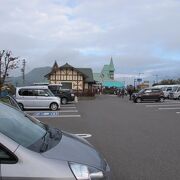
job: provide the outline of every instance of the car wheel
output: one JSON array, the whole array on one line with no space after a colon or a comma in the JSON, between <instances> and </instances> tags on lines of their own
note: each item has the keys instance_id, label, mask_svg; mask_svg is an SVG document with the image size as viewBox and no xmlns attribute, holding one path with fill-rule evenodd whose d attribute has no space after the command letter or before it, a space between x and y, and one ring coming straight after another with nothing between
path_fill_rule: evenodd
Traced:
<instances>
[{"instance_id":1,"label":"car wheel","mask_svg":"<svg viewBox=\"0 0 180 180\"><path fill-rule=\"evenodd\" d=\"M18 103L18 104L22 111L24 110L24 105L22 103Z\"/></svg>"},{"instance_id":2,"label":"car wheel","mask_svg":"<svg viewBox=\"0 0 180 180\"><path fill-rule=\"evenodd\" d=\"M141 98L137 98L136 101L137 103L141 103L142 102Z\"/></svg>"},{"instance_id":3,"label":"car wheel","mask_svg":"<svg viewBox=\"0 0 180 180\"><path fill-rule=\"evenodd\" d=\"M67 98L62 98L61 100L61 104L65 105L66 103L67 105Z\"/></svg>"},{"instance_id":4,"label":"car wheel","mask_svg":"<svg viewBox=\"0 0 180 180\"><path fill-rule=\"evenodd\" d=\"M56 103L51 103L50 108L52 111L56 111L58 108L58 104Z\"/></svg>"},{"instance_id":5,"label":"car wheel","mask_svg":"<svg viewBox=\"0 0 180 180\"><path fill-rule=\"evenodd\" d=\"M179 95L178 100L180 100L180 96Z\"/></svg>"},{"instance_id":6,"label":"car wheel","mask_svg":"<svg viewBox=\"0 0 180 180\"><path fill-rule=\"evenodd\" d=\"M162 97L160 97L159 102L164 102L164 98Z\"/></svg>"}]
</instances>

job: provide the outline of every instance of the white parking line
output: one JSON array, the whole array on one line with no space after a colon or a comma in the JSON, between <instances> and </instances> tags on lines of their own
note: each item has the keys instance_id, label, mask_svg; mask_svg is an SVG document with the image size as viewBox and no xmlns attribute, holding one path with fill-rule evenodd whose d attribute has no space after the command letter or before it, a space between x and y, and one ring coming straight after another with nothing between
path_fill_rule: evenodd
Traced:
<instances>
[{"instance_id":1,"label":"white parking line","mask_svg":"<svg viewBox=\"0 0 180 180\"><path fill-rule=\"evenodd\" d=\"M61 105L60 107L75 107L75 105L73 104L69 104L65 105Z\"/></svg>"},{"instance_id":2,"label":"white parking line","mask_svg":"<svg viewBox=\"0 0 180 180\"><path fill-rule=\"evenodd\" d=\"M178 114L180 114L180 112L175 112Z\"/></svg>"},{"instance_id":3,"label":"white parking line","mask_svg":"<svg viewBox=\"0 0 180 180\"><path fill-rule=\"evenodd\" d=\"M60 115L58 116L34 116L32 117L39 118L78 118L82 116L80 115Z\"/></svg>"},{"instance_id":4,"label":"white parking line","mask_svg":"<svg viewBox=\"0 0 180 180\"><path fill-rule=\"evenodd\" d=\"M175 104L164 104L158 105L160 104L156 105L146 105L146 107L164 107L168 106L166 107L171 106L180 106L180 103L179 105Z\"/></svg>"},{"instance_id":5,"label":"white parking line","mask_svg":"<svg viewBox=\"0 0 180 180\"><path fill-rule=\"evenodd\" d=\"M40 110L34 111L25 111L23 112L29 113L33 113L44 112L48 113L57 112L61 112L59 113L64 112L78 112L78 110L72 109L67 110L63 109L64 110L54 111L45 111L47 110L43 111L44 110L38 111Z\"/></svg>"},{"instance_id":6,"label":"white parking line","mask_svg":"<svg viewBox=\"0 0 180 180\"><path fill-rule=\"evenodd\" d=\"M176 107L172 108L157 108L160 110L176 110L180 109L180 107Z\"/></svg>"},{"instance_id":7,"label":"white parking line","mask_svg":"<svg viewBox=\"0 0 180 180\"><path fill-rule=\"evenodd\" d=\"M59 112L61 113L70 112L78 112L78 110L60 110Z\"/></svg>"},{"instance_id":8,"label":"white parking line","mask_svg":"<svg viewBox=\"0 0 180 180\"><path fill-rule=\"evenodd\" d=\"M155 105L168 104L166 105L171 104L178 104L179 106L180 102L176 102L174 101L172 102L165 102L161 103L153 102L149 102L143 103L145 102L140 103L136 103L136 105Z\"/></svg>"},{"instance_id":9,"label":"white parking line","mask_svg":"<svg viewBox=\"0 0 180 180\"><path fill-rule=\"evenodd\" d=\"M76 109L76 107L62 107L59 109Z\"/></svg>"}]
</instances>

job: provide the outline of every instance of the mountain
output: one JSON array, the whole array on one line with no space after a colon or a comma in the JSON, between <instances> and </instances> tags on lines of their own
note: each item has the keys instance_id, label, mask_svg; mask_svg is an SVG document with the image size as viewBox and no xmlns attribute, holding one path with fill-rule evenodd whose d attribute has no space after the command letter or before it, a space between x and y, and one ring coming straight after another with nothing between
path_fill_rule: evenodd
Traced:
<instances>
[{"instance_id":1,"label":"mountain","mask_svg":"<svg viewBox=\"0 0 180 180\"><path fill-rule=\"evenodd\" d=\"M39 67L41 68L36 68L31 71L25 75L25 85L33 85L33 83L41 83L48 82L48 81L44 76L50 72L51 71L51 67ZM23 84L22 76L17 76L19 77L12 77L8 79L8 82L11 82L13 85L18 86L22 86Z\"/></svg>"}]
</instances>

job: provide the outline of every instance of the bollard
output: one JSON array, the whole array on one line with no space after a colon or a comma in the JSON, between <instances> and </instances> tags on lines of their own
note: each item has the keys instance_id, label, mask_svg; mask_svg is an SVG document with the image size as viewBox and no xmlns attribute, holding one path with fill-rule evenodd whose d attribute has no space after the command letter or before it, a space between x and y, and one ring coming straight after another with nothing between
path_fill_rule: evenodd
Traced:
<instances>
[{"instance_id":1,"label":"bollard","mask_svg":"<svg viewBox=\"0 0 180 180\"><path fill-rule=\"evenodd\" d=\"M79 97L75 96L75 102L78 103L78 98Z\"/></svg>"}]
</instances>

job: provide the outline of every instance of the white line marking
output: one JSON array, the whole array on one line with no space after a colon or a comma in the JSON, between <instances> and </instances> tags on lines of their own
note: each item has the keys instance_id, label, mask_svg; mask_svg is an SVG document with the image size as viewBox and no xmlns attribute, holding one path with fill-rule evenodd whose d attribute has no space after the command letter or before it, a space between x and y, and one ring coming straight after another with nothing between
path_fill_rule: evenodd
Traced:
<instances>
[{"instance_id":1,"label":"white line marking","mask_svg":"<svg viewBox=\"0 0 180 180\"><path fill-rule=\"evenodd\" d=\"M70 112L78 112L78 110L61 110L60 113L63 112L61 113Z\"/></svg>"},{"instance_id":2,"label":"white line marking","mask_svg":"<svg viewBox=\"0 0 180 180\"><path fill-rule=\"evenodd\" d=\"M176 107L172 108L157 108L160 110L176 110L180 109L180 107Z\"/></svg>"},{"instance_id":3,"label":"white line marking","mask_svg":"<svg viewBox=\"0 0 180 180\"><path fill-rule=\"evenodd\" d=\"M175 112L178 114L180 114L180 112Z\"/></svg>"},{"instance_id":4,"label":"white line marking","mask_svg":"<svg viewBox=\"0 0 180 180\"><path fill-rule=\"evenodd\" d=\"M83 138L89 138L93 136L90 134L74 134Z\"/></svg>"},{"instance_id":5,"label":"white line marking","mask_svg":"<svg viewBox=\"0 0 180 180\"><path fill-rule=\"evenodd\" d=\"M160 105L146 105L146 107L162 107L160 106L165 107L168 106L166 107L171 106L180 106L180 103L179 105L175 104L164 104Z\"/></svg>"},{"instance_id":6,"label":"white line marking","mask_svg":"<svg viewBox=\"0 0 180 180\"><path fill-rule=\"evenodd\" d=\"M60 115L58 116L34 116L32 117L39 118L74 118L72 117L77 118L82 116L80 115Z\"/></svg>"},{"instance_id":7,"label":"white line marking","mask_svg":"<svg viewBox=\"0 0 180 180\"><path fill-rule=\"evenodd\" d=\"M137 105L155 105L168 104L180 104L180 102L165 102L161 103L155 102L149 102L151 103L147 102L148 103L141 102L143 103L134 103Z\"/></svg>"},{"instance_id":8,"label":"white line marking","mask_svg":"<svg viewBox=\"0 0 180 180\"><path fill-rule=\"evenodd\" d=\"M60 105L60 107L75 107L75 105L73 104L69 104L71 105Z\"/></svg>"},{"instance_id":9,"label":"white line marking","mask_svg":"<svg viewBox=\"0 0 180 180\"><path fill-rule=\"evenodd\" d=\"M43 113L47 113L60 112L60 113L63 112L78 112L78 110L72 109L67 110L63 109L64 110L54 111L25 111L23 112L30 113L37 113L42 112Z\"/></svg>"},{"instance_id":10,"label":"white line marking","mask_svg":"<svg viewBox=\"0 0 180 180\"><path fill-rule=\"evenodd\" d=\"M62 109L76 109L76 107L61 107L63 108L59 108Z\"/></svg>"}]
</instances>

